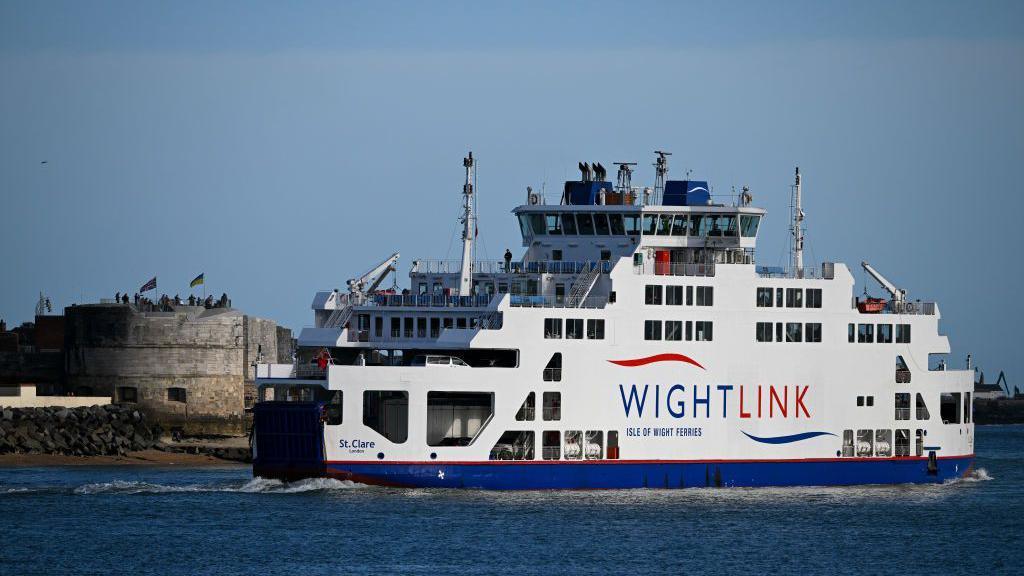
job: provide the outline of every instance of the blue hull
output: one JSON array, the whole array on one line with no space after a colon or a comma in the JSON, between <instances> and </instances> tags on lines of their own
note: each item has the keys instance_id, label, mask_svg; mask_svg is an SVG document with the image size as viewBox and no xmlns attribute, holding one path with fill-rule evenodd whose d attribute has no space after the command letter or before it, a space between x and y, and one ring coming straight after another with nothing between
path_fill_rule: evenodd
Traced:
<instances>
[{"instance_id":1,"label":"blue hull","mask_svg":"<svg viewBox=\"0 0 1024 576\"><path fill-rule=\"evenodd\" d=\"M731 487L806 486L918 483L938 483L964 476L971 470L973 456L940 458L936 470L930 475L927 458L806 460L800 461L645 462L611 461L571 463L517 462L462 463L399 463L327 462L323 471L324 475L370 484L394 486L493 489L616 489L639 488Z\"/></svg>"}]
</instances>

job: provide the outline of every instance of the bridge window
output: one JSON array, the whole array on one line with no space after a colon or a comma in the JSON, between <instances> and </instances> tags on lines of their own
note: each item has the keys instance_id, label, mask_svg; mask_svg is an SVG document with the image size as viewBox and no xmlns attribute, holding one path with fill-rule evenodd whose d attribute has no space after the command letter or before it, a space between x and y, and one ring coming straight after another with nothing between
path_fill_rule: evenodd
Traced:
<instances>
[{"instance_id":1,"label":"bridge window","mask_svg":"<svg viewBox=\"0 0 1024 576\"><path fill-rule=\"evenodd\" d=\"M696 341L713 341L713 323L710 321L696 321Z\"/></svg>"},{"instance_id":2,"label":"bridge window","mask_svg":"<svg viewBox=\"0 0 1024 576\"><path fill-rule=\"evenodd\" d=\"M756 322L756 342L772 342L772 323L768 322Z\"/></svg>"},{"instance_id":3,"label":"bridge window","mask_svg":"<svg viewBox=\"0 0 1024 576\"><path fill-rule=\"evenodd\" d=\"M641 233L641 229L640 225L641 221L639 215L624 215L624 222L626 234L631 235L638 235Z\"/></svg>"},{"instance_id":4,"label":"bridge window","mask_svg":"<svg viewBox=\"0 0 1024 576\"><path fill-rule=\"evenodd\" d=\"M565 235L577 235L576 221L572 213L563 213L560 218L561 218L562 229Z\"/></svg>"},{"instance_id":5,"label":"bridge window","mask_svg":"<svg viewBox=\"0 0 1024 576\"><path fill-rule=\"evenodd\" d=\"M534 460L534 431L506 431L499 439L492 449L489 456L490 460Z\"/></svg>"},{"instance_id":6,"label":"bridge window","mask_svg":"<svg viewBox=\"0 0 1024 576\"><path fill-rule=\"evenodd\" d=\"M408 436L408 392L402 391L363 391L363 424L373 430L393 443L404 443Z\"/></svg>"},{"instance_id":7,"label":"bridge window","mask_svg":"<svg viewBox=\"0 0 1024 576\"><path fill-rule=\"evenodd\" d=\"M545 460L559 460L560 456L561 444L560 439L561 435L559 431L544 431L542 434L542 458Z\"/></svg>"},{"instance_id":8,"label":"bridge window","mask_svg":"<svg viewBox=\"0 0 1024 576\"><path fill-rule=\"evenodd\" d=\"M643 214L643 233L646 235L654 235L656 231L658 219L658 216L654 214Z\"/></svg>"},{"instance_id":9,"label":"bridge window","mask_svg":"<svg viewBox=\"0 0 1024 576\"><path fill-rule=\"evenodd\" d=\"M560 392L544 392L542 398L543 402L542 417L544 421L557 421L561 419L561 396Z\"/></svg>"},{"instance_id":10,"label":"bridge window","mask_svg":"<svg viewBox=\"0 0 1024 576\"><path fill-rule=\"evenodd\" d=\"M696 286L697 306L713 306L713 286Z\"/></svg>"},{"instance_id":11,"label":"bridge window","mask_svg":"<svg viewBox=\"0 0 1024 576\"><path fill-rule=\"evenodd\" d=\"M544 338L549 339L562 339L562 319L558 318L546 318L544 321Z\"/></svg>"},{"instance_id":12,"label":"bridge window","mask_svg":"<svg viewBox=\"0 0 1024 576\"><path fill-rule=\"evenodd\" d=\"M741 215L740 218L741 236L746 237L755 237L759 226L760 216L754 215Z\"/></svg>"},{"instance_id":13,"label":"bridge window","mask_svg":"<svg viewBox=\"0 0 1024 576\"><path fill-rule=\"evenodd\" d=\"M805 323L805 342L820 343L822 340L822 327L821 323Z\"/></svg>"},{"instance_id":14,"label":"bridge window","mask_svg":"<svg viewBox=\"0 0 1024 576\"><path fill-rule=\"evenodd\" d=\"M772 302L773 298L772 293L772 288L760 287L757 290L757 297L756 301L757 307L772 307Z\"/></svg>"},{"instance_id":15,"label":"bridge window","mask_svg":"<svg viewBox=\"0 0 1024 576\"><path fill-rule=\"evenodd\" d=\"M587 431L585 441L586 450L585 455L586 459L594 459L599 460L603 458L603 431Z\"/></svg>"},{"instance_id":16,"label":"bridge window","mask_svg":"<svg viewBox=\"0 0 1024 576\"><path fill-rule=\"evenodd\" d=\"M708 217L709 219L713 219L713 226L709 233L710 236L722 236L733 237L737 235L737 230L736 217L732 215L720 215L716 217Z\"/></svg>"},{"instance_id":17,"label":"bridge window","mask_svg":"<svg viewBox=\"0 0 1024 576\"><path fill-rule=\"evenodd\" d=\"M519 214L518 217L521 229L521 232L524 238L531 236L532 232L530 228L528 217L526 214Z\"/></svg>"},{"instance_id":18,"label":"bridge window","mask_svg":"<svg viewBox=\"0 0 1024 576\"><path fill-rule=\"evenodd\" d=\"M655 320L646 320L644 326L644 340L661 340L662 338L661 334L662 322Z\"/></svg>"},{"instance_id":19,"label":"bridge window","mask_svg":"<svg viewBox=\"0 0 1024 576\"><path fill-rule=\"evenodd\" d=\"M520 421L533 421L535 418L535 392L529 392L520 408L516 413L515 420Z\"/></svg>"},{"instance_id":20,"label":"bridge window","mask_svg":"<svg viewBox=\"0 0 1024 576\"><path fill-rule=\"evenodd\" d=\"M539 213L531 213L529 216L529 221L534 235L546 235L547 228L544 215Z\"/></svg>"},{"instance_id":21,"label":"bridge window","mask_svg":"<svg viewBox=\"0 0 1024 576\"><path fill-rule=\"evenodd\" d=\"M623 222L623 214L609 214L608 217L611 233L613 235L625 235L625 230Z\"/></svg>"},{"instance_id":22,"label":"bridge window","mask_svg":"<svg viewBox=\"0 0 1024 576\"><path fill-rule=\"evenodd\" d=\"M704 232L703 227L704 217L700 215L690 215L690 223L689 236L693 237L697 237L701 236Z\"/></svg>"},{"instance_id":23,"label":"bridge window","mask_svg":"<svg viewBox=\"0 0 1024 576\"><path fill-rule=\"evenodd\" d=\"M665 321L665 340L670 341L681 341L683 336L683 330L682 321L670 321Z\"/></svg>"},{"instance_id":24,"label":"bridge window","mask_svg":"<svg viewBox=\"0 0 1024 576\"><path fill-rule=\"evenodd\" d=\"M897 324L896 327L896 332L895 337L896 343L905 343L909 344L911 341L911 325L907 324Z\"/></svg>"},{"instance_id":25,"label":"bridge window","mask_svg":"<svg viewBox=\"0 0 1024 576\"><path fill-rule=\"evenodd\" d=\"M565 320L566 336L567 339L582 339L584 335L584 323L583 319L570 319Z\"/></svg>"},{"instance_id":26,"label":"bridge window","mask_svg":"<svg viewBox=\"0 0 1024 576\"><path fill-rule=\"evenodd\" d=\"M645 304L650 305L662 305L662 286L658 285L645 285Z\"/></svg>"},{"instance_id":27,"label":"bridge window","mask_svg":"<svg viewBox=\"0 0 1024 576\"><path fill-rule=\"evenodd\" d=\"M605 214L601 213L597 213L593 215L595 231L596 235L602 235L607 236L610 232L608 222Z\"/></svg>"},{"instance_id":28,"label":"bridge window","mask_svg":"<svg viewBox=\"0 0 1024 576\"><path fill-rule=\"evenodd\" d=\"M587 339L605 339L605 319L587 319Z\"/></svg>"},{"instance_id":29,"label":"bridge window","mask_svg":"<svg viewBox=\"0 0 1024 576\"><path fill-rule=\"evenodd\" d=\"M549 235L562 235L561 220L559 214L545 214L547 233Z\"/></svg>"},{"instance_id":30,"label":"bridge window","mask_svg":"<svg viewBox=\"0 0 1024 576\"><path fill-rule=\"evenodd\" d=\"M802 324L798 322L794 323L786 323L786 342L802 342Z\"/></svg>"},{"instance_id":31,"label":"bridge window","mask_svg":"<svg viewBox=\"0 0 1024 576\"><path fill-rule=\"evenodd\" d=\"M657 235L670 235L671 231L673 216L669 214L661 214L658 219Z\"/></svg>"},{"instance_id":32,"label":"bridge window","mask_svg":"<svg viewBox=\"0 0 1024 576\"><path fill-rule=\"evenodd\" d=\"M576 217L578 226L577 227L579 235L594 235L594 224L590 214L588 213L584 213L582 214L577 214Z\"/></svg>"},{"instance_id":33,"label":"bridge window","mask_svg":"<svg viewBox=\"0 0 1024 576\"><path fill-rule=\"evenodd\" d=\"M688 219L686 215L675 215L672 230L672 236L686 236L688 233Z\"/></svg>"},{"instance_id":34,"label":"bridge window","mask_svg":"<svg viewBox=\"0 0 1024 576\"><path fill-rule=\"evenodd\" d=\"M427 396L427 445L432 446L469 446L492 416L493 410L494 394L477 392L440 392L430 391Z\"/></svg>"},{"instance_id":35,"label":"bridge window","mask_svg":"<svg viewBox=\"0 0 1024 576\"><path fill-rule=\"evenodd\" d=\"M546 381L561 382L562 362L562 354L559 352L555 352L552 356L543 371L543 380Z\"/></svg>"},{"instance_id":36,"label":"bridge window","mask_svg":"<svg viewBox=\"0 0 1024 576\"><path fill-rule=\"evenodd\" d=\"M877 324L877 343L892 343L892 324Z\"/></svg>"},{"instance_id":37,"label":"bridge window","mask_svg":"<svg viewBox=\"0 0 1024 576\"><path fill-rule=\"evenodd\" d=\"M858 343L873 343L873 328L874 328L872 324L858 324Z\"/></svg>"}]
</instances>

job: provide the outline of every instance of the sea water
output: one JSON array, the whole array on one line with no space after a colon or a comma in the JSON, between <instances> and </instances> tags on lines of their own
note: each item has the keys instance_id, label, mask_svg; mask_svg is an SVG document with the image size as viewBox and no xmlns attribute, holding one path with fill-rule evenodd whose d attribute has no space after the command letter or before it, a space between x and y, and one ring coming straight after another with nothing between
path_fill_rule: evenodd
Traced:
<instances>
[{"instance_id":1,"label":"sea water","mask_svg":"<svg viewBox=\"0 0 1024 576\"><path fill-rule=\"evenodd\" d=\"M12 468L0 470L0 575L129 573L134 575L331 574L718 574L1024 574L1024 426L977 427L977 468L969 478L939 485L735 489L509 492L380 488L321 478L288 484L253 478L247 467L199 468L98 467Z\"/></svg>"}]
</instances>

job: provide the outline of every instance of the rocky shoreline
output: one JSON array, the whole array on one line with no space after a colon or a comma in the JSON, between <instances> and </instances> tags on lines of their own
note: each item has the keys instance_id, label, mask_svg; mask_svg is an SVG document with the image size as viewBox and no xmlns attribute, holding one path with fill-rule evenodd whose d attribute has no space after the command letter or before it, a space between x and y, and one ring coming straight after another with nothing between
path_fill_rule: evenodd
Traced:
<instances>
[{"instance_id":1,"label":"rocky shoreline","mask_svg":"<svg viewBox=\"0 0 1024 576\"><path fill-rule=\"evenodd\" d=\"M5 408L0 411L0 463L37 462L75 462L92 458L106 464L121 459L123 463L161 461L169 459L153 456L160 453L175 454L170 460L188 460L184 456L211 458L217 461L248 462L252 459L247 445L219 445L215 442L164 442L161 438L163 431L160 426L149 423L144 412L129 404L71 408L54 407L38 408Z\"/></svg>"}]
</instances>

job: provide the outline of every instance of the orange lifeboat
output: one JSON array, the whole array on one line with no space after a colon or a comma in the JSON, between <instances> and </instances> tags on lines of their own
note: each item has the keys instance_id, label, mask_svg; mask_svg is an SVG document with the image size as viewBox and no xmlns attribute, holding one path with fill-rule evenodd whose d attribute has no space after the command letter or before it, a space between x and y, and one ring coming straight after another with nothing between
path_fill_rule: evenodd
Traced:
<instances>
[{"instance_id":1,"label":"orange lifeboat","mask_svg":"<svg viewBox=\"0 0 1024 576\"><path fill-rule=\"evenodd\" d=\"M864 313L876 314L881 312L885 309L887 302L885 299L867 297L863 300L858 299L857 306L859 312Z\"/></svg>"}]
</instances>

